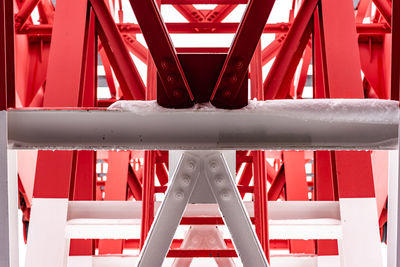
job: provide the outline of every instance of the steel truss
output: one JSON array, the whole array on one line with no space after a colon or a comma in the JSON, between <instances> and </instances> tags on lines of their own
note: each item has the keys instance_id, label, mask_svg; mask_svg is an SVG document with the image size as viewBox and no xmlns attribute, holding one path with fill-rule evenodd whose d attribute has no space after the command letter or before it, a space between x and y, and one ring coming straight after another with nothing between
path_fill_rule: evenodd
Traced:
<instances>
[{"instance_id":1,"label":"steel truss","mask_svg":"<svg viewBox=\"0 0 400 267\"><path fill-rule=\"evenodd\" d=\"M236 149L236 187L242 199L251 195L253 212L250 216L263 252L255 253L273 264L287 266L288 262L271 256L276 248L288 250L291 255L306 254L313 256L303 260L312 266L335 266L339 254L341 266L359 266L364 255L364 266L378 266L380 255L376 253L378 228L382 239L389 233L388 266L398 266L398 218L397 161L395 152L364 150L397 149L400 58L399 2L387 0L360 0L355 7L352 0L293 0L288 21L268 22L272 8L280 3L274 0L132 0L128 2L111 0L57 0L56 7L51 0L0 0L0 105L1 110L0 193L0 266L17 266L16 241L16 204L23 211L24 237L28 243L29 259L42 252L62 251L62 262L69 260L96 266L96 259L89 257L95 254L114 254L117 259L127 249L141 250L143 256L152 236L150 230L158 203L154 201L156 194L165 194L167 200L172 187L168 183L170 157L165 149ZM87 239L78 233L67 243L64 236L57 236L68 228L68 214L75 201L120 201L123 210L126 200L140 201L140 236L119 236L113 240L94 235ZM332 202L340 206L340 216L334 219L350 221L350 225L340 224L342 235L324 239L275 235L276 225L269 223L275 214L268 207L277 200L295 201ZM182 248L189 240L171 239L171 246L165 246L163 255L176 258L199 257L233 258L238 256L234 249L238 244L234 237L223 240L226 245L214 250ZM175 47L169 34L234 34L231 47ZM119 100L154 100L165 108L196 108L183 111L108 111L104 109ZM194 225L220 225L224 222L219 215L205 218L184 216L179 224ZM34 240L43 235L44 218L58 226L53 237L44 249ZM287 99L291 104L281 107L273 101L270 109L249 109L249 99L266 100ZM164 22L160 11L169 4L186 19L186 23ZM300 107L290 100L301 99L309 89L315 99L332 99L309 111L310 117L305 117L304 110L317 102L300 100ZM241 5L247 5L241 21L223 22ZM100 99L97 94L103 73L110 99ZM380 109L361 100L358 104L333 99L371 99L388 108ZM134 57L147 65L147 77L144 81ZM26 266L46 266L44 259L38 257ZM317 151L269 151L265 149L312 149ZM205 102L219 109L195 110ZM127 20L128 9L134 12L137 24ZM273 40L265 46L262 36L273 35ZM54 267L53 258L48 257L48 266ZM210 5L208 9L201 9L195 4ZM352 210L352 204L366 209ZM15 173L15 153L19 168ZM363 230L371 231L371 235L362 235ZM119 152L103 149L128 149ZM30 148L36 151L13 151ZM107 260L99 256L98 264ZM31 209L36 200L37 211ZM142 34L147 45L139 40ZM313 223L311 229L320 229ZM388 199L388 182L391 190ZM88 256L80 259L71 256ZM15 188L18 180L18 196Z\"/></svg>"}]
</instances>

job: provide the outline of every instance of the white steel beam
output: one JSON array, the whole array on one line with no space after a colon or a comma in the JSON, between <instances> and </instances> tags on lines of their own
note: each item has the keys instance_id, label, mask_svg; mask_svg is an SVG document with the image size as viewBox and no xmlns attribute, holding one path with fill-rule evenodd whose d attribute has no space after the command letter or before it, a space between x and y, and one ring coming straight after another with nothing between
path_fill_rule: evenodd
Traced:
<instances>
[{"instance_id":1,"label":"white steel beam","mask_svg":"<svg viewBox=\"0 0 400 267\"><path fill-rule=\"evenodd\" d=\"M399 178L399 151L390 151L389 154L388 184L388 207L387 230L387 266L400 266L400 231L399 233L400 225L400 196L399 191L400 187Z\"/></svg>"},{"instance_id":2,"label":"white steel beam","mask_svg":"<svg viewBox=\"0 0 400 267\"><path fill-rule=\"evenodd\" d=\"M206 106L197 106L191 109L178 110L161 108L154 102L144 101L122 102L113 110L8 110L9 148L18 149L150 149L170 150L183 149L187 150L200 149L216 150L220 149L245 150L271 149L288 150L292 149L337 150L378 149L396 149L398 132L398 102L386 100L355 100L322 99L318 100L279 100L255 102L243 109L229 111Z\"/></svg>"},{"instance_id":3,"label":"white steel beam","mask_svg":"<svg viewBox=\"0 0 400 267\"><path fill-rule=\"evenodd\" d=\"M66 225L68 209L68 199L35 198L33 198L27 247L25 267L67 267L67 263L69 252L69 240L66 235Z\"/></svg>"},{"instance_id":4,"label":"white steel beam","mask_svg":"<svg viewBox=\"0 0 400 267\"><path fill-rule=\"evenodd\" d=\"M173 176L171 183L168 187L165 198L158 211L147 237L139 257L138 267L142 267L161 266L166 256L175 233L191 195L197 183L201 168L201 158L194 154L184 153Z\"/></svg>"},{"instance_id":5,"label":"white steel beam","mask_svg":"<svg viewBox=\"0 0 400 267\"><path fill-rule=\"evenodd\" d=\"M9 267L19 267L18 238L18 185L17 185L16 152L7 151L7 115L6 111L0 111L0 266Z\"/></svg>"},{"instance_id":6,"label":"white steel beam","mask_svg":"<svg viewBox=\"0 0 400 267\"><path fill-rule=\"evenodd\" d=\"M182 157L174 174L164 200L156 216L140 255L139 260L138 267L142 267L161 266L168 251L177 227L183 215L184 210L190 199L192 192L197 189L196 185L200 179L206 179L209 185L227 226L231 234L233 242L240 258L244 266L252 266L267 267L269 266L250 221L233 178L223 156L220 152L187 152L183 153Z\"/></svg>"}]
</instances>

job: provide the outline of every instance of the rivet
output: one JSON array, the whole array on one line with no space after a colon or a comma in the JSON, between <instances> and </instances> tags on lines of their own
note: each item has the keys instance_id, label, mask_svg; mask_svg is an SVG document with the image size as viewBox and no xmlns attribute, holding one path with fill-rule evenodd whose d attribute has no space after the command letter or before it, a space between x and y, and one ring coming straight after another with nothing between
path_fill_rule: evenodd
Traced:
<instances>
[{"instance_id":1,"label":"rivet","mask_svg":"<svg viewBox=\"0 0 400 267\"><path fill-rule=\"evenodd\" d=\"M182 183L185 185L189 185L191 180L189 176L187 175L186 175L182 177Z\"/></svg>"},{"instance_id":2,"label":"rivet","mask_svg":"<svg viewBox=\"0 0 400 267\"><path fill-rule=\"evenodd\" d=\"M223 92L223 96L227 98L229 98L230 97L232 93L231 90L227 89L224 91Z\"/></svg>"},{"instance_id":3,"label":"rivet","mask_svg":"<svg viewBox=\"0 0 400 267\"><path fill-rule=\"evenodd\" d=\"M167 81L169 84L173 84L176 83L176 79L177 80L175 75L173 74L167 76Z\"/></svg>"},{"instance_id":4,"label":"rivet","mask_svg":"<svg viewBox=\"0 0 400 267\"><path fill-rule=\"evenodd\" d=\"M230 83L234 84L235 83L239 80L238 79L236 75L232 75L229 79Z\"/></svg>"},{"instance_id":5,"label":"rivet","mask_svg":"<svg viewBox=\"0 0 400 267\"><path fill-rule=\"evenodd\" d=\"M175 198L178 200L182 200L184 197L184 193L181 191L177 191L175 194Z\"/></svg>"},{"instance_id":6,"label":"rivet","mask_svg":"<svg viewBox=\"0 0 400 267\"><path fill-rule=\"evenodd\" d=\"M195 167L195 163L193 161L189 161L187 165L189 169L193 170Z\"/></svg>"},{"instance_id":7,"label":"rivet","mask_svg":"<svg viewBox=\"0 0 400 267\"><path fill-rule=\"evenodd\" d=\"M215 183L219 185L222 185L223 183L223 177L219 175L215 177Z\"/></svg>"},{"instance_id":8,"label":"rivet","mask_svg":"<svg viewBox=\"0 0 400 267\"><path fill-rule=\"evenodd\" d=\"M181 98L182 97L182 93L180 89L174 89L173 92L173 96L176 98Z\"/></svg>"},{"instance_id":9,"label":"rivet","mask_svg":"<svg viewBox=\"0 0 400 267\"><path fill-rule=\"evenodd\" d=\"M209 163L209 167L213 170L216 170L217 169L217 165L216 161L212 161Z\"/></svg>"},{"instance_id":10,"label":"rivet","mask_svg":"<svg viewBox=\"0 0 400 267\"><path fill-rule=\"evenodd\" d=\"M168 60L162 60L160 64L161 64L161 68L165 70L168 69L169 65Z\"/></svg>"},{"instance_id":11,"label":"rivet","mask_svg":"<svg viewBox=\"0 0 400 267\"><path fill-rule=\"evenodd\" d=\"M238 70L243 68L243 61L242 60L238 60L234 62L234 68Z\"/></svg>"},{"instance_id":12,"label":"rivet","mask_svg":"<svg viewBox=\"0 0 400 267\"><path fill-rule=\"evenodd\" d=\"M229 200L230 198L230 194L228 190L223 190L225 191L222 191L220 195L223 200Z\"/></svg>"}]
</instances>

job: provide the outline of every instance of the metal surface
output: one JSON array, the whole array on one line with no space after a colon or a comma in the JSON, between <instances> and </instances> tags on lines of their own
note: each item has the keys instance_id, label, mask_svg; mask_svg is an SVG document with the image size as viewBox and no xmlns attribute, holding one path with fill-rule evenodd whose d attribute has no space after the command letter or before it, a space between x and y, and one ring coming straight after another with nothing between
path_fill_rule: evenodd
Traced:
<instances>
[{"instance_id":1,"label":"metal surface","mask_svg":"<svg viewBox=\"0 0 400 267\"><path fill-rule=\"evenodd\" d=\"M25 239L34 232L38 243L32 264L61 257L51 252L63 246L64 231L60 230L44 244L39 241L60 218L55 218L65 206L49 212L54 198L89 200L97 205L106 199L144 200L135 211L135 223L123 225L80 224L76 221L68 221L67 232L76 237L102 237L133 238L123 241L72 240L68 254L91 256L98 250L100 255L89 260L73 258L76 265L135 265L135 259L114 254L127 253L126 249L140 250L159 204L154 198L163 198L167 189L169 157L167 151L142 151L130 149L253 149L236 152L237 187L242 198L254 200L246 205L266 256L277 249L289 251L288 257L271 258L272 266L308 265L339 266L338 261L353 266L379 266L379 231L384 241L388 212L393 227L397 202L389 201L390 209L386 209L388 172L386 151L324 151L328 149L352 150L381 149L398 149L398 103L372 99L399 99L399 1L377 0L293 0L289 1L229 0L112 0L58 0L56 9L54 0L0 0L0 110L8 110L9 149L89 149L93 151L10 151L18 154L18 192ZM285 220L277 222L276 211L292 214L316 211L311 207L328 200L342 203L344 232L338 216L322 223L321 218L309 218L301 225ZM225 239L226 249L177 249L186 241L180 238L174 239L167 257L237 257L231 239ZM189 204L188 212L180 223L187 226L205 224L211 227L224 224L215 205L211 208L215 216L200 218L193 215L209 214L205 208L193 212L194 206ZM291 102L287 105L254 103L248 96L252 99L355 98L359 100L338 100ZM92 110L101 107L106 108L117 100L154 100L125 108L131 112ZM45 208L38 208L42 221L30 217L33 198L42 197ZM212 102L221 108L237 108L251 103L242 110L231 111L217 110L209 104L211 91L220 86ZM190 110L167 110L153 104L157 101L168 107L197 104ZM311 206L286 207L294 197L304 198ZM317 239L315 252L310 250L307 242L299 243L289 239ZM322 151L286 152L263 149L311 149ZM125 215L130 206L113 207ZM193 202L209 197L205 195L192 197ZM312 253L311 257L296 257L298 253ZM394 253L389 237L389 253L392 260ZM125 151L109 152L103 149L129 149ZM287 157L291 153L300 153L301 157ZM106 253L114 253L113 257L101 257ZM48 107L62 110L52 112ZM3 143L2 156L7 146Z\"/></svg>"},{"instance_id":2,"label":"metal surface","mask_svg":"<svg viewBox=\"0 0 400 267\"><path fill-rule=\"evenodd\" d=\"M16 157L16 153L8 152L6 148L7 133L3 130L6 128L7 120L7 115L5 111L0 111L0 129L2 129L0 133L0 181L0 261L0 266L19 267L18 239L17 214L18 209L17 180Z\"/></svg>"},{"instance_id":3,"label":"metal surface","mask_svg":"<svg viewBox=\"0 0 400 267\"><path fill-rule=\"evenodd\" d=\"M206 179L212 191L225 222L231 234L235 246L242 261L245 266L269 266L256 235L251 226L251 223L228 167L221 153L217 152L200 152L184 152L173 176L165 198L156 216L139 258L138 267L145 266L161 266L164 259L167 253L173 237L192 193L200 179Z\"/></svg>"},{"instance_id":4,"label":"metal surface","mask_svg":"<svg viewBox=\"0 0 400 267\"><path fill-rule=\"evenodd\" d=\"M353 105L351 100L347 101L339 100L339 105L330 105L334 100L325 101L321 100L318 113L307 113L304 109L310 106L306 100L293 102L285 101L282 107L279 102L271 102L264 108L247 109L229 112L221 110L187 110L183 111L165 110L151 110L138 115L133 112L86 110L10 110L8 124L9 148L20 149L28 148L53 149L145 149L303 149L395 149L397 145L397 120L398 114L396 102L383 101L384 109L377 109L374 104ZM375 120L370 115L378 117L383 116L389 120ZM344 109L349 119L340 115ZM282 112L288 112L286 117Z\"/></svg>"},{"instance_id":5,"label":"metal surface","mask_svg":"<svg viewBox=\"0 0 400 267\"><path fill-rule=\"evenodd\" d=\"M138 267L161 266L168 251L176 230L182 217L187 204L194 189L197 183L199 175L201 174L202 162L201 158L197 154L185 153L182 157L174 174L170 185L166 194L165 198L160 207L145 242L139 258Z\"/></svg>"}]
</instances>

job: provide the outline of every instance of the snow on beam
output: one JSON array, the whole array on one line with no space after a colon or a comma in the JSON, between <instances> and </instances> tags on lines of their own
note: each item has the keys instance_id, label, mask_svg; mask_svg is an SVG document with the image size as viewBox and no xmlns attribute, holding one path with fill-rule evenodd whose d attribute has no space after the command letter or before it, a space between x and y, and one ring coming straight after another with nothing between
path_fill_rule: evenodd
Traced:
<instances>
[{"instance_id":1,"label":"snow on beam","mask_svg":"<svg viewBox=\"0 0 400 267\"><path fill-rule=\"evenodd\" d=\"M284 150L303 149L324 150L328 149L343 150L361 150L378 149L391 150L397 148L398 123L398 102L387 100L317 99L319 100L290 100L250 101L248 106L239 110L229 110L217 109L208 104L199 104L189 109L166 109L161 107L154 101L123 101L115 103L109 110L12 110L8 111L9 148L14 149L156 149L164 150L179 149L250 149L280 149Z\"/></svg>"}]
</instances>

